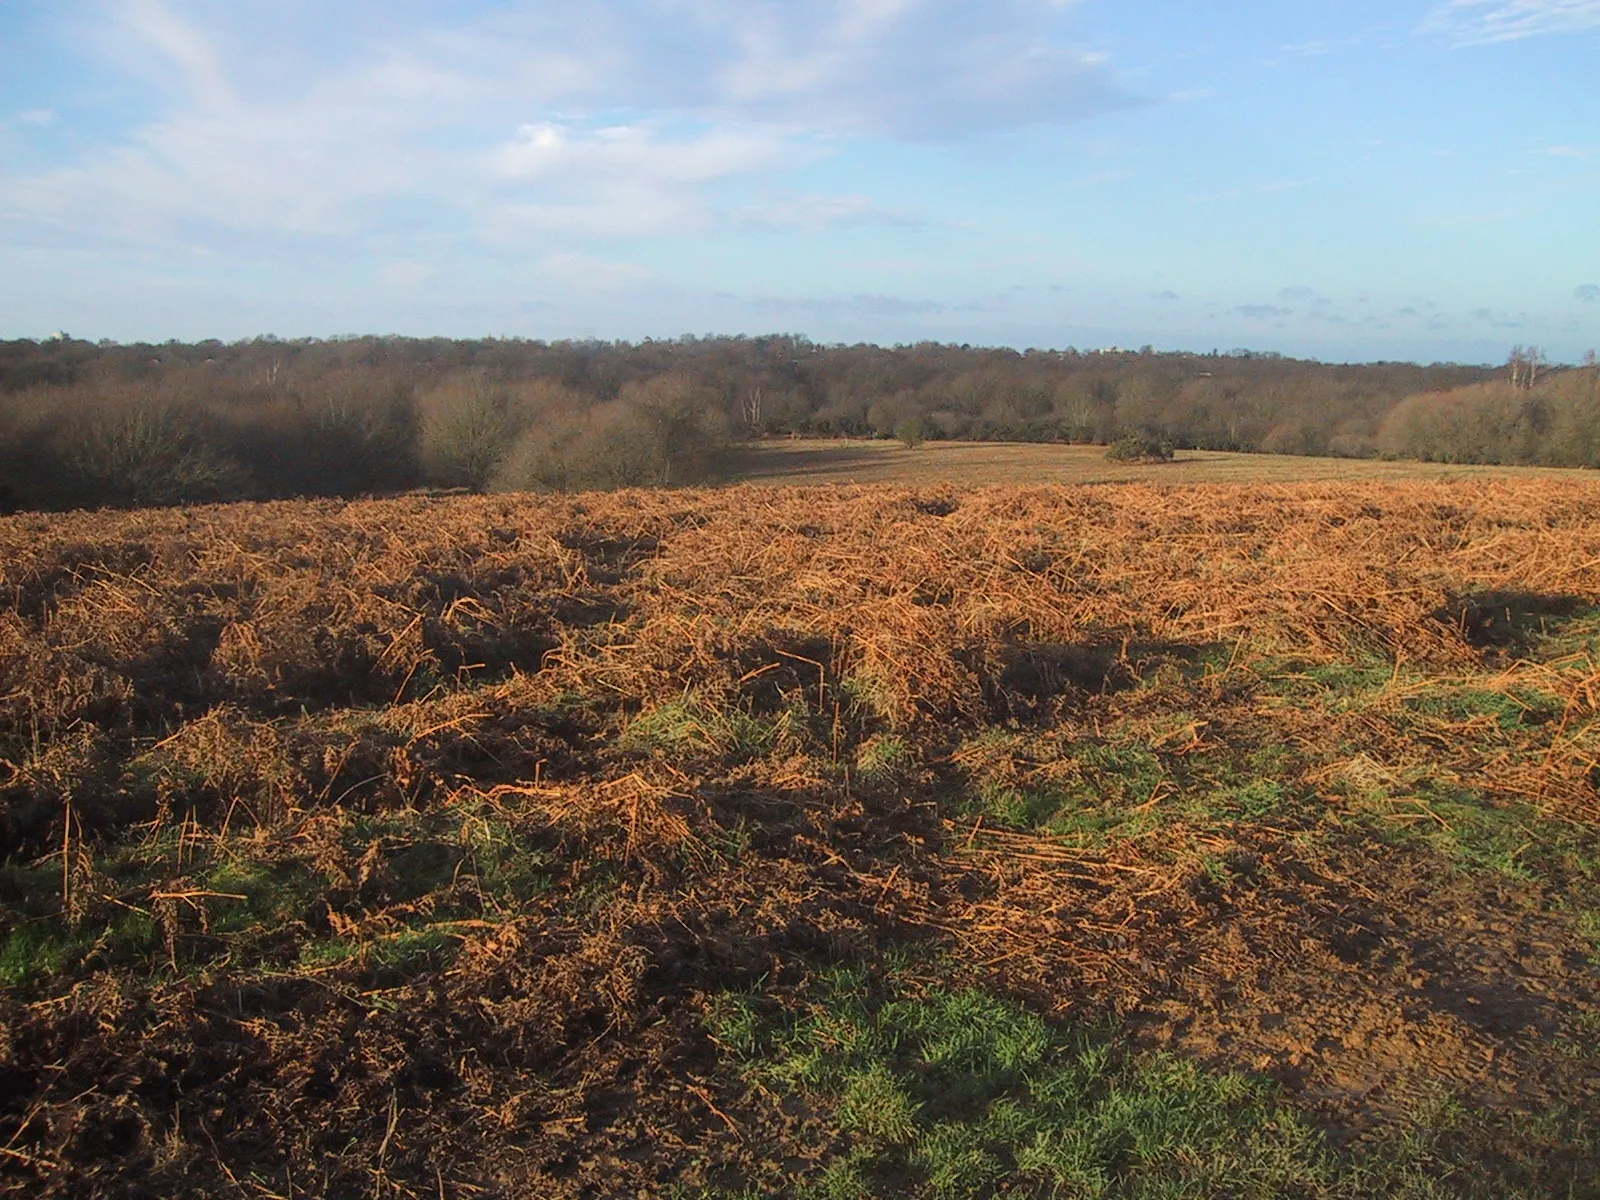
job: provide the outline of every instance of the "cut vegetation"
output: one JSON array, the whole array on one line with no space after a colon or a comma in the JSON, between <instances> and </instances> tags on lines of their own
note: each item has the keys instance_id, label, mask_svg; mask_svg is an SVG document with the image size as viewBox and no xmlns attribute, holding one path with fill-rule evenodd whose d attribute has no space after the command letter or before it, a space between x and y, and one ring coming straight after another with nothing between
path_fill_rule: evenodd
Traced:
<instances>
[{"instance_id":1,"label":"cut vegetation","mask_svg":"<svg viewBox=\"0 0 1600 1200\"><path fill-rule=\"evenodd\" d=\"M1600 487L1584 478L1053 488L879 487L296 503L0 519L0 1192L26 1196L745 1197L1594 1196L1600 1166Z\"/></svg>"}]
</instances>

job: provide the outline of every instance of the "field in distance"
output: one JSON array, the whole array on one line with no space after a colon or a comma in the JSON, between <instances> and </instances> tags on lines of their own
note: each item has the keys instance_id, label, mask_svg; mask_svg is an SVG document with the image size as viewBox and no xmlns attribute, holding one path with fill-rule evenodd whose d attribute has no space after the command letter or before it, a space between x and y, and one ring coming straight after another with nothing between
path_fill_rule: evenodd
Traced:
<instances>
[{"instance_id":1,"label":"field in distance","mask_svg":"<svg viewBox=\"0 0 1600 1200\"><path fill-rule=\"evenodd\" d=\"M1462 465L1367 459L1348 459L1192 450L1180 451L1171 463L1143 465L1109 463L1104 446L1030 443L928 442L914 448L885 439L776 439L752 444L743 450L740 477L756 484L835 484L842 483L920 485L1018 485L1146 481L1172 484L1289 482L1327 480L1423 480L1465 476L1558 477L1576 474L1572 469Z\"/></svg>"},{"instance_id":2,"label":"field in distance","mask_svg":"<svg viewBox=\"0 0 1600 1200\"><path fill-rule=\"evenodd\" d=\"M1596 1196L1600 1151L1600 478L1560 477L1069 487L789 486L558 496L433 496L0 517L0 1195L53 1198L286 1196L709 1200L1018 1197L1477 1198Z\"/></svg>"}]
</instances>

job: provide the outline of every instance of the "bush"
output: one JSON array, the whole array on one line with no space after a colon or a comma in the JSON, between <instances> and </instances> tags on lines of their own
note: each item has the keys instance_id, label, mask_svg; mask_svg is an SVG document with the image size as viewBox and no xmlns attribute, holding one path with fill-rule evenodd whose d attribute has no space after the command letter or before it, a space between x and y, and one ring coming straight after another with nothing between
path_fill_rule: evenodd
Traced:
<instances>
[{"instance_id":1,"label":"bush","mask_svg":"<svg viewBox=\"0 0 1600 1200\"><path fill-rule=\"evenodd\" d=\"M626 487L667 487L709 482L724 476L728 468L730 448L726 422L705 391L681 377L666 376L625 386L615 401L586 408L575 405L543 411L518 441L495 481L498 488L513 490L596 490Z\"/></svg>"},{"instance_id":2,"label":"bush","mask_svg":"<svg viewBox=\"0 0 1600 1200\"><path fill-rule=\"evenodd\" d=\"M421 478L417 462L418 422L411 387L396 375L343 371L299 388L290 386L250 412L241 410L232 424L236 453L255 468L260 491L272 496L376 494L413 487Z\"/></svg>"},{"instance_id":3,"label":"bush","mask_svg":"<svg viewBox=\"0 0 1600 1200\"><path fill-rule=\"evenodd\" d=\"M1165 436L1151 432L1142 432L1123 436L1112 443L1107 450L1106 457L1108 461L1119 463L1147 463L1172 461L1175 452L1172 441Z\"/></svg>"},{"instance_id":4,"label":"bush","mask_svg":"<svg viewBox=\"0 0 1600 1200\"><path fill-rule=\"evenodd\" d=\"M420 399L419 456L424 482L440 487L462 487L477 491L485 490L520 431L509 393L504 388L494 389L480 377L453 379Z\"/></svg>"},{"instance_id":5,"label":"bush","mask_svg":"<svg viewBox=\"0 0 1600 1200\"><path fill-rule=\"evenodd\" d=\"M124 507L157 506L220 500L240 494L246 488L246 473L203 434L203 415L189 405L158 397L139 397L128 399L114 398L86 409L63 423L59 456L72 503Z\"/></svg>"},{"instance_id":6,"label":"bush","mask_svg":"<svg viewBox=\"0 0 1600 1200\"><path fill-rule=\"evenodd\" d=\"M894 437L910 449L914 449L920 446L925 440L925 426L923 420L919 417L911 417L900 420L894 427Z\"/></svg>"}]
</instances>

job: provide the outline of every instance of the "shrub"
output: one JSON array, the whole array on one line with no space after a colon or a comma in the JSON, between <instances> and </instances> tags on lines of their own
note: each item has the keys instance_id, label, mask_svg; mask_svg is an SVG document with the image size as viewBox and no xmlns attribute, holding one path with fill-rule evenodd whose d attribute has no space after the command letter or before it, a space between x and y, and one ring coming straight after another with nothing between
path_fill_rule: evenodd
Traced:
<instances>
[{"instance_id":1,"label":"shrub","mask_svg":"<svg viewBox=\"0 0 1600 1200\"><path fill-rule=\"evenodd\" d=\"M729 466L729 443L726 422L707 392L681 377L667 376L624 386L617 400L587 408L574 406L544 410L523 435L495 479L498 488L514 490L573 490L681 486L712 481L723 476Z\"/></svg>"},{"instance_id":2,"label":"shrub","mask_svg":"<svg viewBox=\"0 0 1600 1200\"><path fill-rule=\"evenodd\" d=\"M249 410L239 408L228 416L235 453L253 466L260 491L272 496L373 494L410 488L418 482L416 407L410 386L395 374L341 371L298 387L291 384Z\"/></svg>"},{"instance_id":3,"label":"shrub","mask_svg":"<svg viewBox=\"0 0 1600 1200\"><path fill-rule=\"evenodd\" d=\"M908 417L896 423L893 431L894 437L908 448L913 449L921 445L925 439L925 426L921 417Z\"/></svg>"},{"instance_id":4,"label":"shrub","mask_svg":"<svg viewBox=\"0 0 1600 1200\"><path fill-rule=\"evenodd\" d=\"M1329 449L1329 436L1327 432L1308 420L1281 422L1271 428L1260 441L1259 447L1262 453L1311 456L1325 455Z\"/></svg>"},{"instance_id":5,"label":"shrub","mask_svg":"<svg viewBox=\"0 0 1600 1200\"><path fill-rule=\"evenodd\" d=\"M503 388L494 388L480 377L454 378L419 400L419 460L425 482L438 486L484 491L520 432L509 393Z\"/></svg>"},{"instance_id":6,"label":"shrub","mask_svg":"<svg viewBox=\"0 0 1600 1200\"><path fill-rule=\"evenodd\" d=\"M122 507L167 505L218 500L238 495L247 487L246 473L203 433L204 417L193 406L162 397L109 397L80 411L62 424L60 459L71 503Z\"/></svg>"},{"instance_id":7,"label":"shrub","mask_svg":"<svg viewBox=\"0 0 1600 1200\"><path fill-rule=\"evenodd\" d=\"M1171 440L1162 435L1146 431L1125 435L1110 444L1105 455L1108 461L1120 463L1143 463L1172 461L1174 454L1174 447Z\"/></svg>"}]
</instances>

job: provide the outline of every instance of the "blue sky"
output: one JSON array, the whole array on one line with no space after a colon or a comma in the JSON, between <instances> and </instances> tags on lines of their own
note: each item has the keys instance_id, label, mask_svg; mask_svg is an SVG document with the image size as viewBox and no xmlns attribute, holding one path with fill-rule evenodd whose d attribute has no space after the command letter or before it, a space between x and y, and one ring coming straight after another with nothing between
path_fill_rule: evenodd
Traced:
<instances>
[{"instance_id":1,"label":"blue sky","mask_svg":"<svg viewBox=\"0 0 1600 1200\"><path fill-rule=\"evenodd\" d=\"M714 332L800 331L820 340L1267 349L1333 359L1502 360L1513 343L1537 344L1568 362L1600 343L1600 0L1218 0L1212 4L1119 0L475 0L5 0L0 5L0 336L39 336L55 329L118 340L369 332L628 338Z\"/></svg>"}]
</instances>

